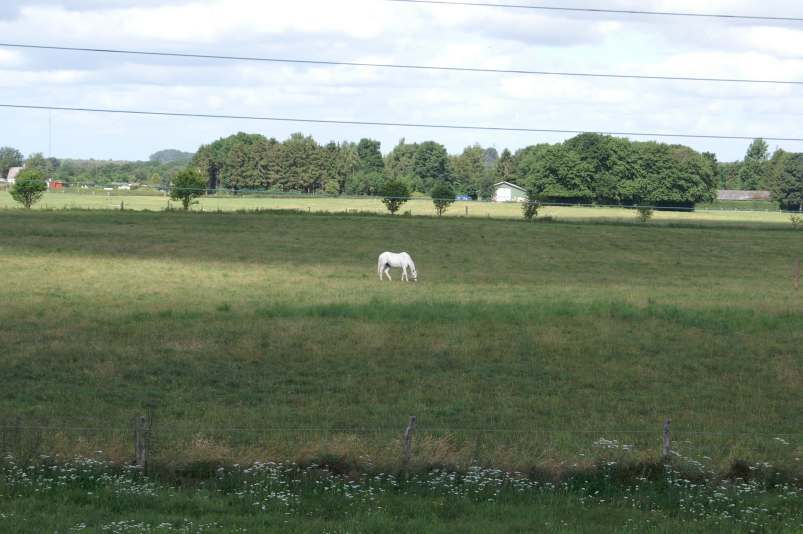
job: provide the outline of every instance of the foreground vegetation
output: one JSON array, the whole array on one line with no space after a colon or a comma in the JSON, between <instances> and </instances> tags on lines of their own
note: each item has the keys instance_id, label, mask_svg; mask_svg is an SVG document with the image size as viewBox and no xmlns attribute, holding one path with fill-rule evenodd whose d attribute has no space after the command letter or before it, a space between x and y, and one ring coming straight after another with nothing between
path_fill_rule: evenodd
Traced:
<instances>
[{"instance_id":1,"label":"foreground vegetation","mask_svg":"<svg viewBox=\"0 0 803 534\"><path fill-rule=\"evenodd\" d=\"M187 479L159 484L130 469L124 469L97 458L79 458L60 464L47 459L37 467L7 461L0 472L0 528L5 532L278 532L343 531L378 532L510 532L533 531L566 532L612 531L631 532L799 532L803 527L803 496L800 489L788 484L770 484L736 479L707 484L697 478L690 480L669 469L622 483L615 480L616 470L606 466L593 474L559 482L539 481L520 473L473 467L463 474L440 469L413 475L374 473L343 475L318 466L300 467L294 464L258 463L248 466L216 469L213 475L200 481Z\"/></svg>"}]
</instances>

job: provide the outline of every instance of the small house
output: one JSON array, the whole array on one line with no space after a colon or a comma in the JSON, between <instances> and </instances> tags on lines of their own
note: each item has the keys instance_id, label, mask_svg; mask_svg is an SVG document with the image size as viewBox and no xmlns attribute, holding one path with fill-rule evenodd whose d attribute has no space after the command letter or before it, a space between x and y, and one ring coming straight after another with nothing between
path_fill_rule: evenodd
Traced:
<instances>
[{"instance_id":1,"label":"small house","mask_svg":"<svg viewBox=\"0 0 803 534\"><path fill-rule=\"evenodd\" d=\"M12 184L12 185L16 183L16 179L18 175L23 169L23 167L11 167L8 172L7 176L5 180L8 184Z\"/></svg>"},{"instance_id":2,"label":"small house","mask_svg":"<svg viewBox=\"0 0 803 534\"><path fill-rule=\"evenodd\" d=\"M498 202L527 202L527 193L525 189L515 184L504 181L494 184L494 190L493 201Z\"/></svg>"}]
</instances>

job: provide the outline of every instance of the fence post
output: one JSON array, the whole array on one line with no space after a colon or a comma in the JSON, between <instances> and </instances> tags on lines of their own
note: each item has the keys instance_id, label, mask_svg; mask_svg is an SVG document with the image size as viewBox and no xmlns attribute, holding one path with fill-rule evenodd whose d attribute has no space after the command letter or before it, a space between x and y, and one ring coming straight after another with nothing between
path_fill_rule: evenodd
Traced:
<instances>
[{"instance_id":1,"label":"fence post","mask_svg":"<svg viewBox=\"0 0 803 534\"><path fill-rule=\"evenodd\" d=\"M134 435L135 463L136 467L144 471L146 467L148 451L147 448L147 440L145 435L147 431L147 420L145 416L136 416L134 422Z\"/></svg>"},{"instance_id":2,"label":"fence post","mask_svg":"<svg viewBox=\"0 0 803 534\"><path fill-rule=\"evenodd\" d=\"M793 271L793 276L794 286L795 290L799 290L800 286L800 282L801 266L800 257L797 257L794 264Z\"/></svg>"},{"instance_id":3,"label":"fence post","mask_svg":"<svg viewBox=\"0 0 803 534\"><path fill-rule=\"evenodd\" d=\"M147 415L141 415L134 418L134 435L135 463L136 467L145 471L147 470L152 452L151 447L151 436L153 421L153 417L154 405L148 404L146 412Z\"/></svg>"},{"instance_id":4,"label":"fence post","mask_svg":"<svg viewBox=\"0 0 803 534\"><path fill-rule=\"evenodd\" d=\"M411 416L408 425L405 430L404 435L404 440L403 444L404 452L404 466L406 470L410 462L412 454L412 440L416 425L416 416Z\"/></svg>"},{"instance_id":5,"label":"fence post","mask_svg":"<svg viewBox=\"0 0 803 534\"><path fill-rule=\"evenodd\" d=\"M671 419L667 418L663 426L663 436L662 459L667 460L670 454L671 450L671 438L670 429Z\"/></svg>"},{"instance_id":6,"label":"fence post","mask_svg":"<svg viewBox=\"0 0 803 534\"><path fill-rule=\"evenodd\" d=\"M466 204L465 209L465 216L468 217L468 207Z\"/></svg>"}]
</instances>

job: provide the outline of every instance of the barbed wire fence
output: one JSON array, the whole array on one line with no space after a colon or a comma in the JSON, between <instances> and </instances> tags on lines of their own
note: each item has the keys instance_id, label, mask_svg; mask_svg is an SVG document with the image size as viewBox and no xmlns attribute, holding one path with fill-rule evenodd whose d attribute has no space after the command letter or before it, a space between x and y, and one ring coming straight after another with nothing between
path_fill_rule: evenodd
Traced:
<instances>
[{"instance_id":1,"label":"barbed wire fence","mask_svg":"<svg viewBox=\"0 0 803 534\"><path fill-rule=\"evenodd\" d=\"M268 425L251 427L185 426L158 423L156 405L148 402L138 415L130 416L130 424L108 424L85 417L67 416L37 418L17 416L0 416L0 454L25 463L35 462L53 454L53 441L62 442L68 433L80 450L92 450L111 441L129 451L123 454L129 464L147 472L152 465L170 461L162 454L169 449L173 455L182 456L182 448L192 449L198 441L211 440L216 443L234 440L246 445L250 451L263 449L267 454L275 442L280 441L300 451L339 437L361 436L379 443L397 458L399 466L406 469L419 453L417 445L432 439L450 439L473 451L475 457L480 456L480 450L491 451L485 456L493 456L494 448L515 445L551 447L556 443L584 444L590 448L647 452L666 461L678 455L677 450L702 441L720 446L742 447L750 440L786 447L791 454L798 454L803 444L803 432L769 432L702 430L689 427L673 428L671 418L653 421L652 428L603 428L591 429L546 427L506 428L482 426L450 426L421 424L419 417L411 416L406 422L401 416L397 426L285 425Z\"/></svg>"}]
</instances>

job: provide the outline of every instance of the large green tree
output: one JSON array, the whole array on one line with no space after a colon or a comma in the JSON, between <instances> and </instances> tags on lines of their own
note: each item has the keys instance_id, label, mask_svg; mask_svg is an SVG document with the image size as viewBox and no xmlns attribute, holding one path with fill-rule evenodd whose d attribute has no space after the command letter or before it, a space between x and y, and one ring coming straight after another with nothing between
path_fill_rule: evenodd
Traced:
<instances>
[{"instance_id":1,"label":"large green tree","mask_svg":"<svg viewBox=\"0 0 803 534\"><path fill-rule=\"evenodd\" d=\"M476 144L465 148L461 154L451 158L451 163L453 182L457 193L466 194L475 199L480 198L489 198L492 187L492 178L486 164L486 153L480 145Z\"/></svg>"},{"instance_id":2,"label":"large green tree","mask_svg":"<svg viewBox=\"0 0 803 534\"><path fill-rule=\"evenodd\" d=\"M170 188L170 195L171 199L181 202L184 210L188 210L194 199L202 196L206 193L207 181L205 176L195 167L190 166L179 172L173 179Z\"/></svg>"},{"instance_id":3,"label":"large green tree","mask_svg":"<svg viewBox=\"0 0 803 534\"><path fill-rule=\"evenodd\" d=\"M623 198L620 186L621 182L637 179L639 174L639 169L631 143L626 139L593 133L584 133L566 141L563 145L577 154L582 161L590 165L593 170L591 187L595 202L602 204L619 204Z\"/></svg>"},{"instance_id":4,"label":"large green tree","mask_svg":"<svg viewBox=\"0 0 803 534\"><path fill-rule=\"evenodd\" d=\"M279 181L279 176L281 172L279 143L274 139L268 139L260 134L248 134L241 132L234 135L220 139L208 145L201 146L195 156L192 165L201 169L207 180L208 187L211 191L220 188L232 189L236 191L242 190L268 188Z\"/></svg>"},{"instance_id":5,"label":"large green tree","mask_svg":"<svg viewBox=\"0 0 803 534\"><path fill-rule=\"evenodd\" d=\"M448 154L444 146L434 141L427 141L418 145L415 155L413 167L413 172L416 177L421 180L424 190L429 192L437 181L451 181L452 178Z\"/></svg>"},{"instance_id":6,"label":"large green tree","mask_svg":"<svg viewBox=\"0 0 803 534\"><path fill-rule=\"evenodd\" d=\"M715 198L717 179L716 167L710 159L683 145L670 145L654 142L633 142L640 171L633 179L624 181L621 186L623 199L626 203L661 207L692 208L697 202L710 202Z\"/></svg>"},{"instance_id":7,"label":"large green tree","mask_svg":"<svg viewBox=\"0 0 803 534\"><path fill-rule=\"evenodd\" d=\"M506 181L512 183L517 184L519 179L516 170L516 162L512 153L506 147L502 152L494 167L494 181L499 182Z\"/></svg>"},{"instance_id":8,"label":"large green tree","mask_svg":"<svg viewBox=\"0 0 803 534\"><path fill-rule=\"evenodd\" d=\"M782 168L777 180L773 185L773 197L779 204L782 209L796 211L803 211L803 154L800 153L786 154L782 159Z\"/></svg>"},{"instance_id":9,"label":"large green tree","mask_svg":"<svg viewBox=\"0 0 803 534\"><path fill-rule=\"evenodd\" d=\"M38 170L46 177L50 177L53 173L55 169L55 162L59 162L54 158L45 158L41 152L30 154L25 163L25 167L28 169L34 169Z\"/></svg>"},{"instance_id":10,"label":"large green tree","mask_svg":"<svg viewBox=\"0 0 803 534\"><path fill-rule=\"evenodd\" d=\"M23 165L23 154L17 149L10 147L2 147L0 150L0 180L5 180L11 167L19 167Z\"/></svg>"},{"instance_id":11,"label":"large green tree","mask_svg":"<svg viewBox=\"0 0 803 534\"><path fill-rule=\"evenodd\" d=\"M526 154L522 157L521 168L526 169L524 177L526 188L535 197L552 202L567 203L590 202L594 196L592 188L593 176L593 166L581 158L576 151L559 144L544 147Z\"/></svg>"},{"instance_id":12,"label":"large green tree","mask_svg":"<svg viewBox=\"0 0 803 534\"><path fill-rule=\"evenodd\" d=\"M384 173L385 169L381 151L381 145L380 141L367 138L362 138L358 143L356 148L360 163L360 171L368 173L373 172Z\"/></svg>"},{"instance_id":13,"label":"large green tree","mask_svg":"<svg viewBox=\"0 0 803 534\"><path fill-rule=\"evenodd\" d=\"M338 145L335 155L334 174L334 179L337 181L339 193L346 192L346 184L351 179L359 172L360 166L360 158L355 144L350 142L344 142Z\"/></svg>"},{"instance_id":14,"label":"large green tree","mask_svg":"<svg viewBox=\"0 0 803 534\"><path fill-rule=\"evenodd\" d=\"M388 178L402 178L406 180L410 183L412 190L422 192L424 191L423 181L415 174L415 159L418 148L418 144L414 143L406 143L403 137L385 159L385 168Z\"/></svg>"},{"instance_id":15,"label":"large green tree","mask_svg":"<svg viewBox=\"0 0 803 534\"><path fill-rule=\"evenodd\" d=\"M21 204L28 209L40 199L47 190L47 185L46 178L43 172L36 168L26 168L20 172L16 178L15 184L11 188L10 193L13 199Z\"/></svg>"},{"instance_id":16,"label":"large green tree","mask_svg":"<svg viewBox=\"0 0 803 534\"><path fill-rule=\"evenodd\" d=\"M300 133L295 133L282 144L280 154L280 175L279 182L285 190L300 191L307 193L322 189L324 179L326 175L325 164L325 150L310 136L305 136Z\"/></svg>"},{"instance_id":17,"label":"large green tree","mask_svg":"<svg viewBox=\"0 0 803 534\"><path fill-rule=\"evenodd\" d=\"M763 139L759 138L753 141L748 148L742 164L740 168L740 175L741 187L748 190L758 190L767 187L767 182L769 167L768 161L769 157L769 147Z\"/></svg>"}]
</instances>

